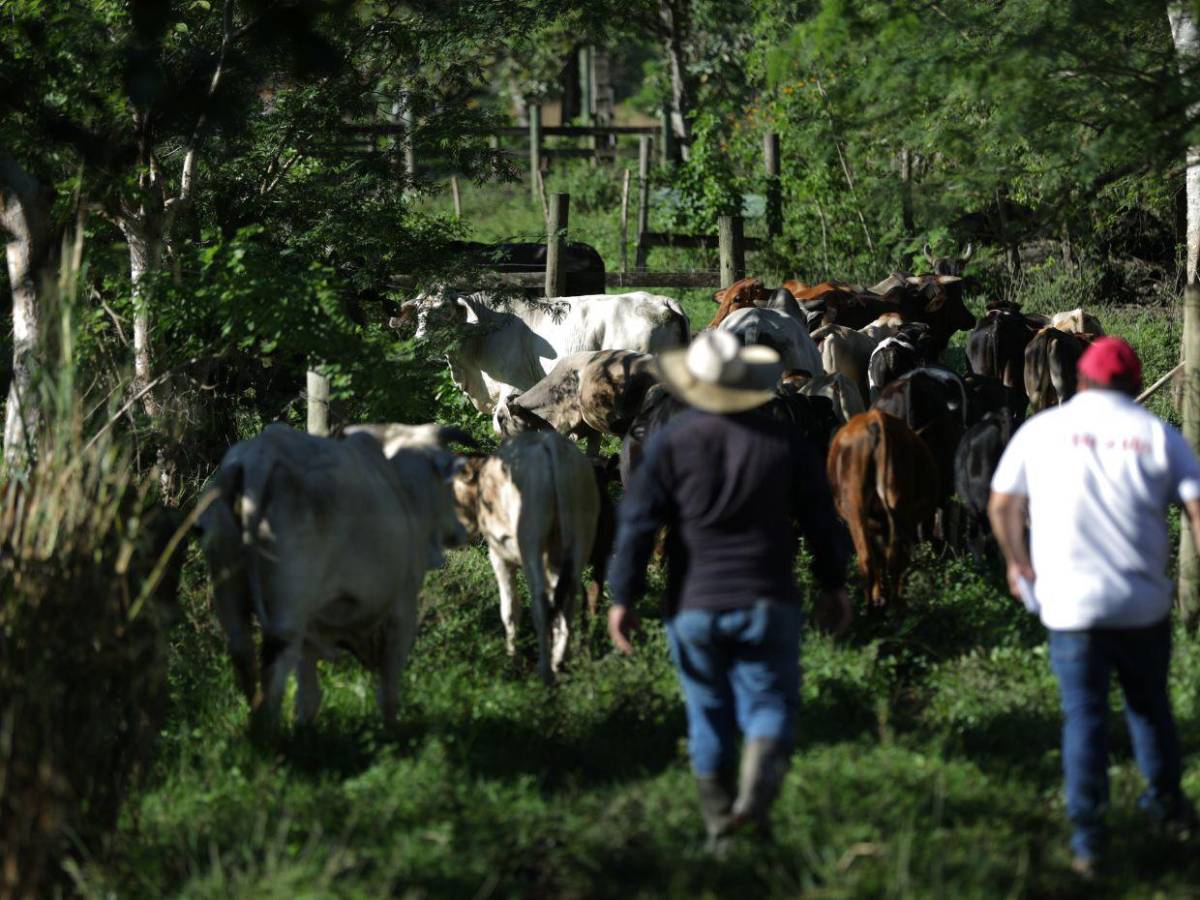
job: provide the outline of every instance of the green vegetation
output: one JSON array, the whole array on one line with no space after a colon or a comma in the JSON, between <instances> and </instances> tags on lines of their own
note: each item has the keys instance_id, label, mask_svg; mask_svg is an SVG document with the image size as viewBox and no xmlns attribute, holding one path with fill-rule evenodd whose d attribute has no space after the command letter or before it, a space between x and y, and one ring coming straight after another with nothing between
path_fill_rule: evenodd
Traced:
<instances>
[{"instance_id":1,"label":"green vegetation","mask_svg":"<svg viewBox=\"0 0 1200 900\"><path fill-rule=\"evenodd\" d=\"M322 667L327 699L317 726L291 735L272 751L256 750L246 738L246 708L236 691L206 599L202 568L192 559L185 570L184 619L172 632L170 713L149 784L130 800L107 855L83 867L82 883L88 895L220 897L225 896L796 896L1058 896L1073 891L1059 785L1056 693L1037 624L1002 592L995 572L925 553L909 582L907 609L861 614L848 638L836 643L811 631L806 637L800 747L776 812L777 845L764 849L745 843L720 865L700 854L701 828L686 760L683 712L657 621L648 622L636 658L617 658L597 622L582 623L570 670L556 691L539 685L528 629L514 661L505 657L494 584L481 547L456 551L426 585L424 625L403 683L404 706L396 733L382 732L370 679L353 663ZM1192 852L1160 842L1142 828L1133 806L1140 782L1114 708L1113 826L1122 839L1112 896L1190 896L1200 872ZM1187 748L1200 742L1200 643L1179 634L1173 695ZM1200 788L1200 770L1193 753L1184 783L1194 795Z\"/></svg>"},{"instance_id":2,"label":"green vegetation","mask_svg":"<svg viewBox=\"0 0 1200 900\"><path fill-rule=\"evenodd\" d=\"M0 388L15 382L31 418L29 441L6 442L0 513L0 897L76 892L87 897L661 896L996 897L1084 895L1069 873L1057 754L1057 703L1038 625L1005 595L995 563L919 552L901 609L865 612L842 641L807 633L799 750L776 811L777 843L763 848L744 842L721 864L706 858L686 757L683 713L651 597L637 657L614 656L599 622L579 622L568 672L554 691L538 683L528 633L514 661L504 656L495 585L481 546L457 551L426 581L424 623L406 673L399 727L382 729L370 679L350 661L326 666L321 720L268 748L251 743L196 549L185 543L171 566L153 566L225 449L273 421L301 422L305 369L319 365L333 380L332 423L436 420L492 438L489 425L452 385L437 347L402 339L385 326L398 275L472 283L446 241L544 238L517 141L505 157L487 147L487 128L517 119L526 100L576 102L567 86L581 45L610 49L618 119L675 104L691 141L688 159L654 169L651 229L711 233L717 215L746 208L748 234L763 237L761 135L781 134L784 232L749 261L752 275L874 282L898 267L921 269L924 242L943 254L974 240L969 305L1015 298L1031 313L1084 306L1138 347L1150 382L1178 361L1185 148L1197 142L1195 63L1177 58L1161 4L962 0L847 3L843 0L459 0L421 4L344 0L179 0L171 3L0 1L0 212L9 252L0 297L38 324L29 340L0 328ZM1120 839L1109 895L1196 896L1198 856L1148 833L1133 810L1140 780L1114 713L1112 826ZM554 161L545 186L571 194L570 233L619 266L621 163L617 168ZM1173 685L1193 798L1200 794L1200 638L1178 632ZM653 270L716 270L716 253L654 250ZM676 291L697 329L712 318L712 290ZM461 179L464 220L450 217L449 173ZM945 361L963 369L965 334L956 335ZM1175 420L1167 390L1150 407ZM404 141L413 143L417 170L405 171Z\"/></svg>"}]
</instances>

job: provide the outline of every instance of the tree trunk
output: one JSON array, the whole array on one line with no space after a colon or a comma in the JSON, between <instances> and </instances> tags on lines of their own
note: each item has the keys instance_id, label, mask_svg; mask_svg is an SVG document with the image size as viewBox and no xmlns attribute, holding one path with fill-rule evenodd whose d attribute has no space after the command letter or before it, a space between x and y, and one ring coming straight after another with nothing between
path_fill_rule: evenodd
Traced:
<instances>
[{"instance_id":1,"label":"tree trunk","mask_svg":"<svg viewBox=\"0 0 1200 900\"><path fill-rule=\"evenodd\" d=\"M1185 279L1186 293L1194 298L1200 249L1200 146L1190 146L1186 154L1186 256ZM1200 560L1196 553L1187 517L1183 515L1180 539L1179 564L1179 594L1176 600L1190 630L1196 627L1197 608L1200 604ZM1189 70L1200 60L1200 35L1193 5L1189 2L1169 2L1168 16L1179 65L1183 78L1190 80ZM1195 435L1196 425L1189 413L1193 406L1183 397L1185 414L1184 433ZM1200 391L1200 385L1186 378L1181 379L1182 392ZM1182 358L1187 362L1188 321L1185 321ZM1188 111L1188 117L1194 119L1199 112L1194 104ZM1188 314L1194 311L1192 304L1188 304Z\"/></svg>"},{"instance_id":2,"label":"tree trunk","mask_svg":"<svg viewBox=\"0 0 1200 900\"><path fill-rule=\"evenodd\" d=\"M912 153L907 147L901 148L899 156L901 188L901 198L902 224L905 236L911 238L916 234L916 228L913 208L912 169Z\"/></svg>"},{"instance_id":3,"label":"tree trunk","mask_svg":"<svg viewBox=\"0 0 1200 900\"><path fill-rule=\"evenodd\" d=\"M41 342L41 289L51 273L50 198L35 178L10 161L0 159L0 230L6 233L6 258L12 295L13 372L7 395L3 451L5 460L10 466L23 467L29 464L40 433L43 416L41 399L37 384L38 352Z\"/></svg>"},{"instance_id":4,"label":"tree trunk","mask_svg":"<svg viewBox=\"0 0 1200 900\"><path fill-rule=\"evenodd\" d=\"M1200 146L1191 146L1187 150L1186 191L1187 210L1186 219L1186 245L1187 257L1185 273L1185 285L1197 281L1197 267L1200 260ZM1200 33L1192 4L1187 2L1170 2L1168 6L1168 14L1172 35L1180 67L1185 73L1200 60ZM1189 117L1195 118L1200 112L1195 106L1188 111Z\"/></svg>"},{"instance_id":5,"label":"tree trunk","mask_svg":"<svg viewBox=\"0 0 1200 900\"><path fill-rule=\"evenodd\" d=\"M150 334L150 314L147 278L157 272L161 263L162 237L160 224L145 216L122 218L121 226L128 244L130 256L130 273L133 291L134 307L133 323L134 375L131 390L134 396L142 395L143 406L148 416L157 425L162 409L155 392L150 386L152 375L152 360Z\"/></svg>"},{"instance_id":6,"label":"tree trunk","mask_svg":"<svg viewBox=\"0 0 1200 900\"><path fill-rule=\"evenodd\" d=\"M692 102L690 85L687 73L684 46L687 34L688 0L659 0L659 16L664 29L664 42L672 90L670 123L682 159L687 159L690 135L688 119Z\"/></svg>"}]
</instances>

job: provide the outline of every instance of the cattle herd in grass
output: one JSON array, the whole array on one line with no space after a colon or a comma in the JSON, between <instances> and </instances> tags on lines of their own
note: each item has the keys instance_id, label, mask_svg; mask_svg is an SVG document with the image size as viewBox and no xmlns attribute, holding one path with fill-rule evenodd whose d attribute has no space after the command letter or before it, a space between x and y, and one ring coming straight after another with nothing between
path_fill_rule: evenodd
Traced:
<instances>
[{"instance_id":1,"label":"cattle herd in grass","mask_svg":"<svg viewBox=\"0 0 1200 900\"><path fill-rule=\"evenodd\" d=\"M507 650L512 655L520 612L515 573L523 571L531 599L541 678L551 683L563 660L585 565L594 567L587 603L594 613L615 528L609 480L629 482L646 441L685 407L659 383L654 354L689 343L688 321L677 300L642 292L529 301L443 291L404 303L394 326L415 326L416 337L445 335L452 379L491 420L503 443L492 454L450 452L449 443L475 444L460 430L435 426L361 425L333 438L313 437L279 425L231 448L212 479L199 520L218 613L242 690L265 724L276 721L289 673L297 672L297 719L311 719L320 703L315 661L346 649L379 674L381 711L389 720L396 712L397 681L416 634L419 589L426 571L441 564L443 549L479 535L485 541L499 590ZM991 302L977 321L964 304L962 270L970 253L958 259L930 259L931 275L895 273L871 288L838 282L768 288L753 277L716 293L717 312L710 326L777 350L786 368L773 401L754 413L783 420L826 450L835 503L850 532L871 604L897 601L911 547L923 535L952 541L964 506L968 523L984 531L988 483L1006 442L1026 415L1069 398L1075 391L1075 361L1101 326L1081 309L1048 317L1026 315L1012 301ZM940 361L954 331L968 331L968 373L954 372ZM622 440L619 461L599 458L600 439L609 434ZM253 653L253 619L262 629L261 653ZM570 438L584 439L586 455Z\"/></svg>"}]
</instances>

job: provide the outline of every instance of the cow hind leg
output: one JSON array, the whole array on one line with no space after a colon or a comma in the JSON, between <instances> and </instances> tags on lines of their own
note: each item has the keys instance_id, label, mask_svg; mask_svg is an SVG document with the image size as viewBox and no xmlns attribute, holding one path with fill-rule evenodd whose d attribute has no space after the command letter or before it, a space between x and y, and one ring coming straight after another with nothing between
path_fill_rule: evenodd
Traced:
<instances>
[{"instance_id":1,"label":"cow hind leg","mask_svg":"<svg viewBox=\"0 0 1200 900\"><path fill-rule=\"evenodd\" d=\"M295 705L296 724L311 724L315 719L322 700L317 667L317 657L311 649L306 647L301 654L297 669L297 691Z\"/></svg>"},{"instance_id":2,"label":"cow hind leg","mask_svg":"<svg viewBox=\"0 0 1200 900\"><path fill-rule=\"evenodd\" d=\"M500 614L505 631L507 655L513 656L516 650L515 641L521 613L520 599L517 594L516 575L516 566L504 559L493 549L489 547L489 558L497 581L500 597Z\"/></svg>"},{"instance_id":3,"label":"cow hind leg","mask_svg":"<svg viewBox=\"0 0 1200 900\"><path fill-rule=\"evenodd\" d=\"M290 674L296 667L302 655L301 641L295 636L281 636L264 630L262 646L262 702L257 711L257 725L259 729L272 730L278 725L283 697Z\"/></svg>"},{"instance_id":4,"label":"cow hind leg","mask_svg":"<svg viewBox=\"0 0 1200 900\"><path fill-rule=\"evenodd\" d=\"M386 622L382 663L379 679L379 700L381 715L386 726L391 727L395 725L398 713L400 677L405 667L415 639L419 613L417 599L419 585L406 590Z\"/></svg>"},{"instance_id":5,"label":"cow hind leg","mask_svg":"<svg viewBox=\"0 0 1200 900\"><path fill-rule=\"evenodd\" d=\"M225 635L238 686L253 711L262 703L262 694L258 684L258 671L249 596L243 587L237 588L231 580L225 584L216 586L214 590L214 608Z\"/></svg>"},{"instance_id":6,"label":"cow hind leg","mask_svg":"<svg viewBox=\"0 0 1200 900\"><path fill-rule=\"evenodd\" d=\"M524 570L528 586L538 648L538 671L543 682L550 686L554 681L553 669L550 664L551 653L549 629L551 612L542 560L540 554L522 553L525 560Z\"/></svg>"},{"instance_id":7,"label":"cow hind leg","mask_svg":"<svg viewBox=\"0 0 1200 900\"><path fill-rule=\"evenodd\" d=\"M559 672L567 652L570 624L576 614L581 576L572 560L564 560L556 578L548 572L547 582L554 597L553 607L554 611L552 645L551 668L554 673Z\"/></svg>"}]
</instances>

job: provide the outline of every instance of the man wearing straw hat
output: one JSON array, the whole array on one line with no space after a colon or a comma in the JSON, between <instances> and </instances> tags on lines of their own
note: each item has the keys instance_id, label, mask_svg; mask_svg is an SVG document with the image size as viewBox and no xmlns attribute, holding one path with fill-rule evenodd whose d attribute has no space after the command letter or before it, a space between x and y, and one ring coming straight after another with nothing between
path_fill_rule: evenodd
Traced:
<instances>
[{"instance_id":1,"label":"man wearing straw hat","mask_svg":"<svg viewBox=\"0 0 1200 900\"><path fill-rule=\"evenodd\" d=\"M1172 503L1183 503L1200 546L1200 464L1180 433L1134 402L1141 385L1141 365L1132 347L1117 337L1097 339L1078 361L1079 393L1068 402L1034 417L1019 430L1003 455L993 479L989 514L1006 559L1010 589L1048 628L1050 662L1059 684L1063 712L1062 753L1074 870L1086 878L1094 877L1104 851L1103 818L1108 799L1106 722L1111 674L1115 670L1125 698L1125 715L1137 761L1149 785L1138 803L1154 824L1176 831L1196 830L1196 812L1181 790L1181 749L1168 695L1172 585L1166 574L1169 552L1166 512Z\"/></svg>"},{"instance_id":2,"label":"man wearing straw hat","mask_svg":"<svg viewBox=\"0 0 1200 900\"><path fill-rule=\"evenodd\" d=\"M610 637L621 652L633 652L628 638L637 621L632 605L644 593L646 568L660 528L667 527L668 588L665 600L666 633L683 692L689 727L689 747L711 850L722 850L727 835L747 822L766 830L768 811L782 783L792 749L799 696L799 648L803 614L792 574L796 544L794 522L810 544L815 577L822 588L817 614L839 632L848 625L851 611L844 583L847 550L818 450L782 425L752 411L771 400L782 369L777 352L762 346L742 347L733 334L717 331L701 334L688 349L663 354L659 360L664 385L692 407L651 439L622 504L610 581L614 600L609 619ZM745 739L739 777L737 743L739 730Z\"/></svg>"}]
</instances>

